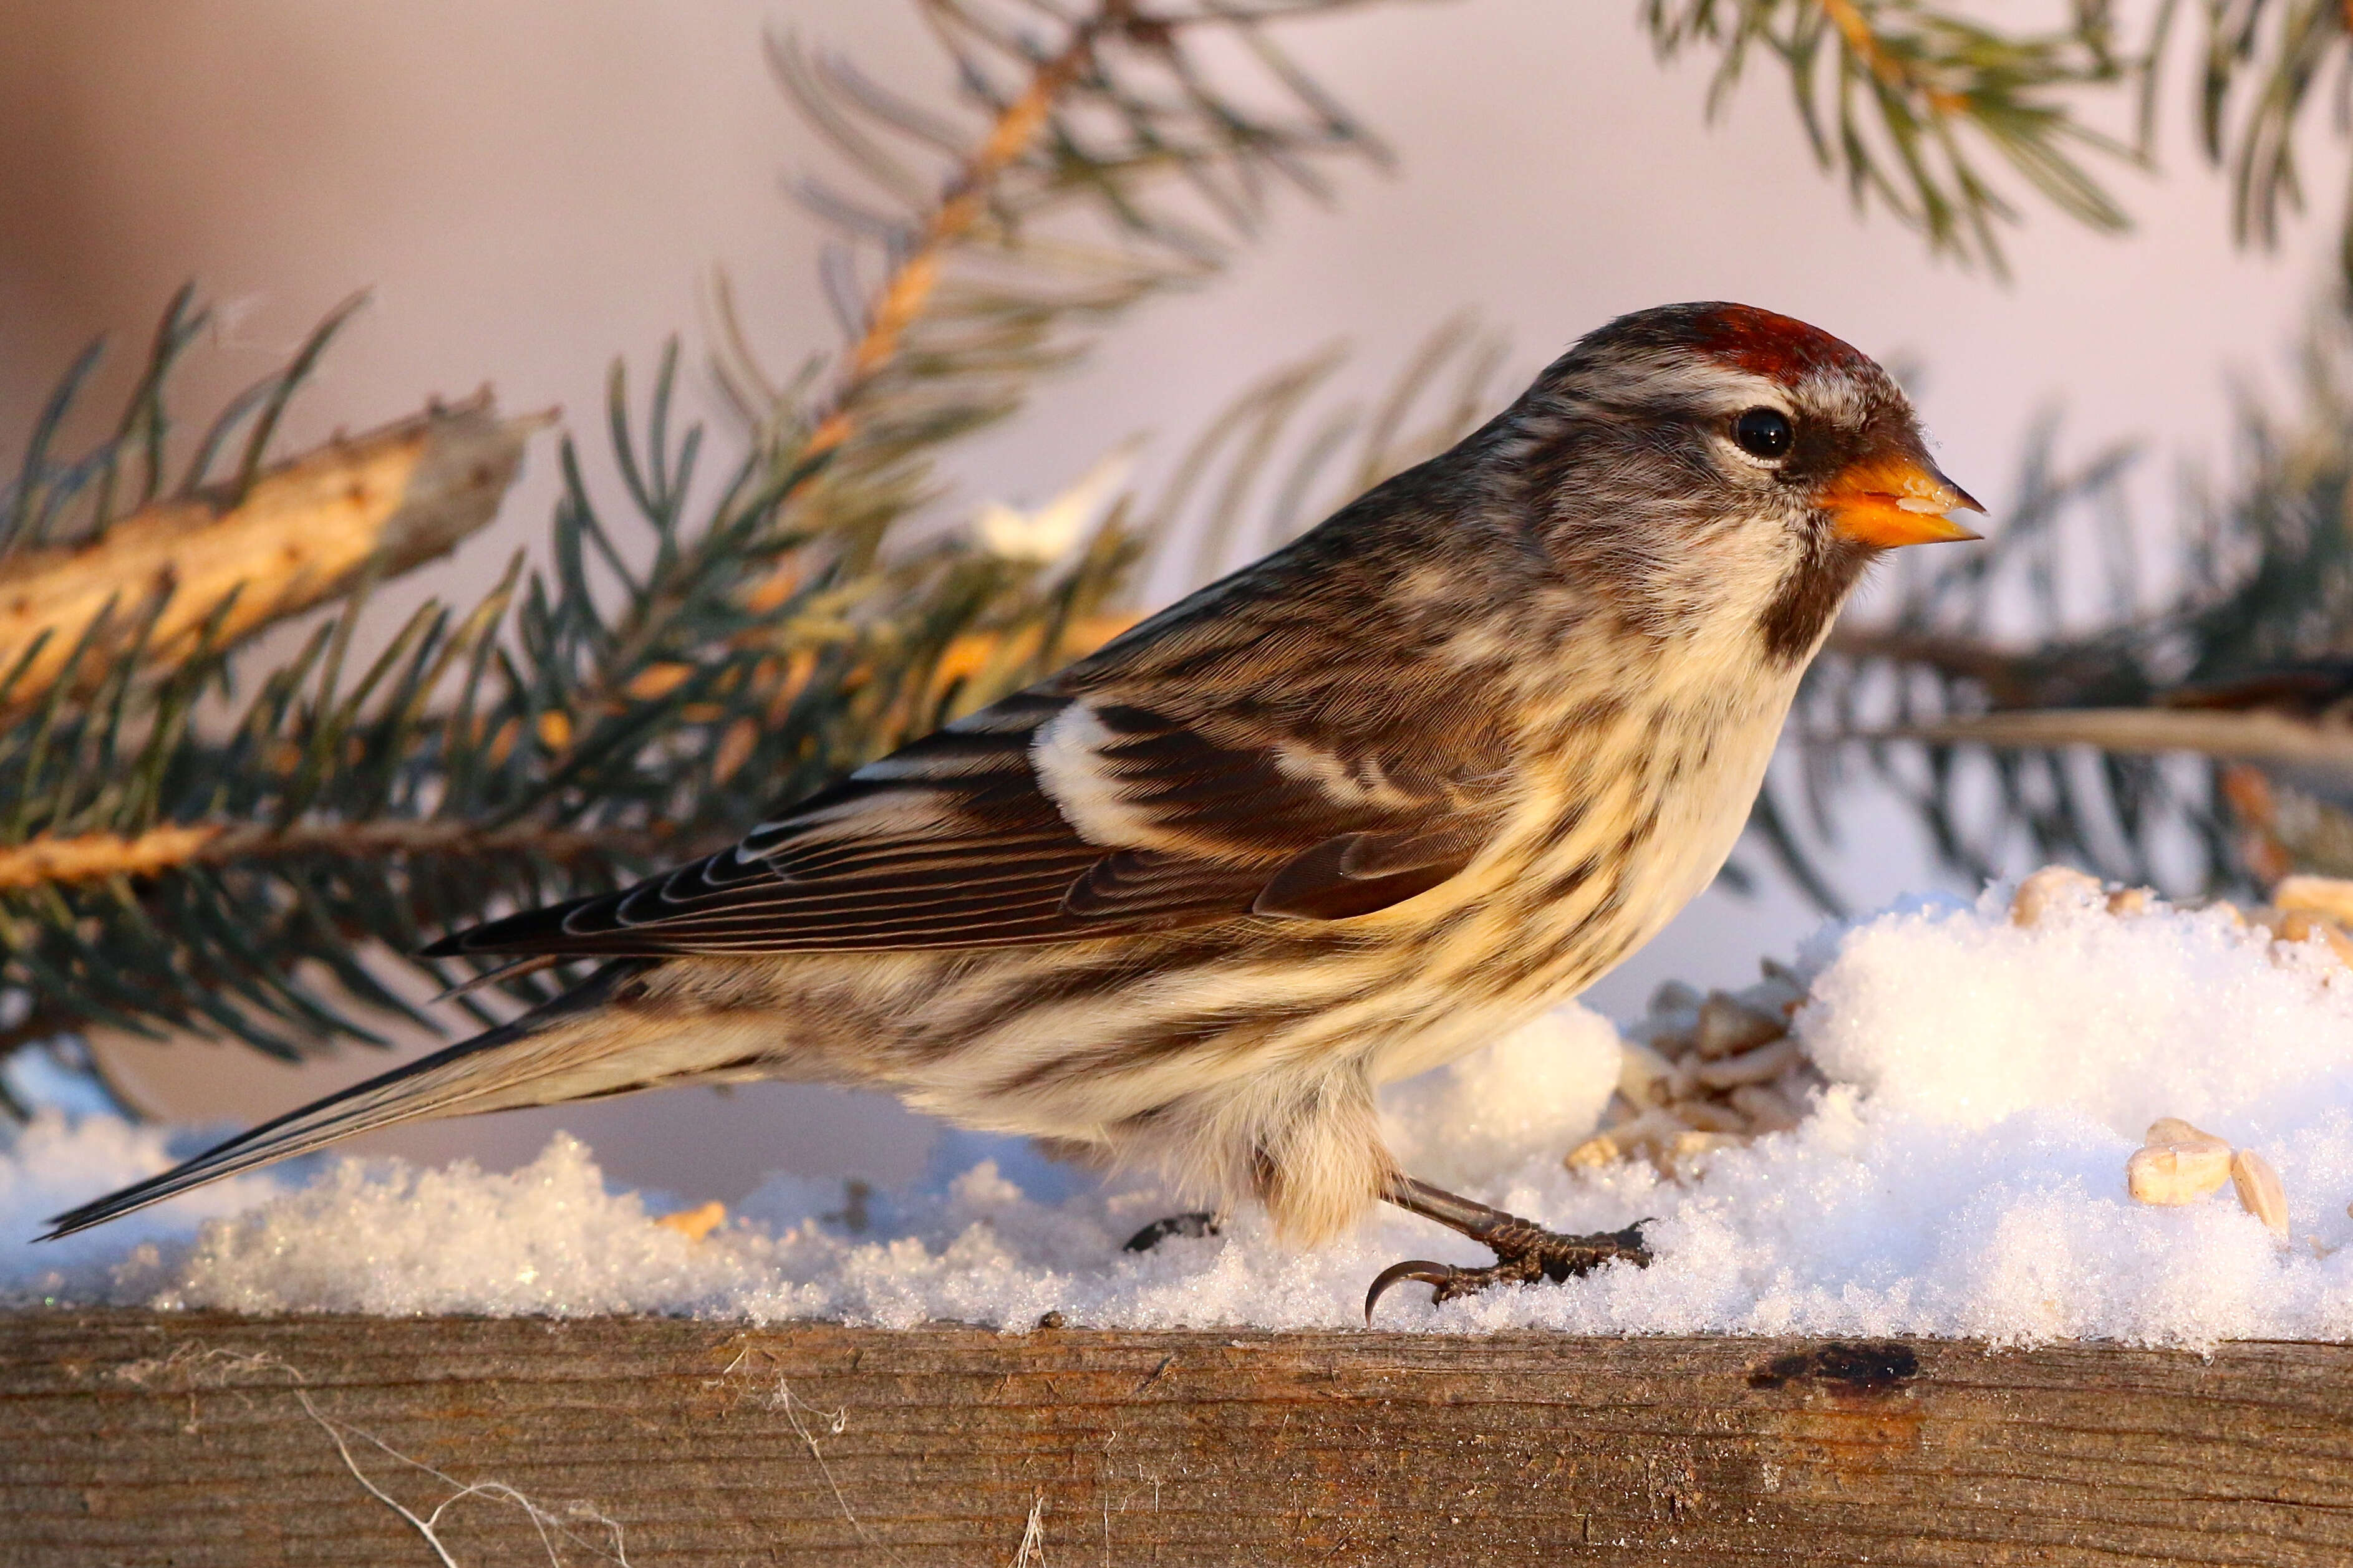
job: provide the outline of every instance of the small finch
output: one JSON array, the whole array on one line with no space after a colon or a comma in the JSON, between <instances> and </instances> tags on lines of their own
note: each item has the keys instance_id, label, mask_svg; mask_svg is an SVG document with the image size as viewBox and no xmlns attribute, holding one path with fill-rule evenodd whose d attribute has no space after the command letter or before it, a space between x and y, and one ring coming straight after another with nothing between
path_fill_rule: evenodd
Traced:
<instances>
[{"instance_id":1,"label":"small finch","mask_svg":"<svg viewBox=\"0 0 2353 1568\"><path fill-rule=\"evenodd\" d=\"M1320 1243L1384 1200L1482 1240L1499 1259L1482 1269L1405 1262L1374 1284L1421 1279L1445 1298L1504 1280L1561 1279L1610 1258L1646 1261L1638 1230L1567 1237L1411 1179L1383 1145L1375 1089L1457 1058L1589 984L1655 933L1715 875L1745 823L1799 678L1864 569L1889 546L1977 537L1943 514L1977 504L1936 469L1906 399L1877 363L1821 331L1753 307L1700 302L1629 314L1584 338L1504 411L1451 450L1382 484L1291 544L1180 601L1055 676L920 740L780 812L732 847L622 890L497 920L435 943L430 955L606 961L575 989L510 1023L263 1125L168 1172L58 1217L59 1236L210 1181L389 1123L680 1085L779 1078L874 1088L966 1127L1033 1136L1104 1164L1155 1167L1179 1191L1223 1206L1255 1198L1287 1241Z\"/></svg>"}]
</instances>

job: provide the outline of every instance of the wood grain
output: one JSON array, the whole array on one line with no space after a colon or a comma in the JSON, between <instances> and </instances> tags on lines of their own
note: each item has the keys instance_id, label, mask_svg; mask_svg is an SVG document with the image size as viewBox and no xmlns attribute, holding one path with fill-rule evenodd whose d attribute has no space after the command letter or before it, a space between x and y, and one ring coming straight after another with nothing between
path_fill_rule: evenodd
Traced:
<instances>
[{"instance_id":1,"label":"wood grain","mask_svg":"<svg viewBox=\"0 0 2353 1568\"><path fill-rule=\"evenodd\" d=\"M479 1491L447 1506L434 1529L450 1563L613 1562L612 1520L630 1564L1393 1563L2341 1563L2353 1559L2353 1346L2242 1342L2201 1357L2088 1345L1997 1353L1969 1343L1313 1333L773 1330L672 1321L248 1320L184 1313L0 1315L0 1564L428 1564L445 1561L392 1502L423 1519L465 1485L501 1484L538 1504L540 1521L509 1496Z\"/></svg>"}]
</instances>

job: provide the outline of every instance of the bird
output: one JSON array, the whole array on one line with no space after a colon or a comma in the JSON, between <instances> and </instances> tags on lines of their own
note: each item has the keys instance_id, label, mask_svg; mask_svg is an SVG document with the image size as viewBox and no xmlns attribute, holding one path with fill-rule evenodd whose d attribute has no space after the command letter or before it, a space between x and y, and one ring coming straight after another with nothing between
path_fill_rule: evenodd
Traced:
<instances>
[{"instance_id":1,"label":"bird","mask_svg":"<svg viewBox=\"0 0 2353 1568\"><path fill-rule=\"evenodd\" d=\"M1259 1203L1281 1245L1322 1245L1386 1202L1477 1239L1497 1260L1477 1268L1407 1259L1373 1282L1365 1310L1400 1279L1428 1282L1437 1300L1651 1259L1640 1229L1570 1237L1412 1178L1383 1143L1375 1090L1461 1057L1588 986L1651 937L1715 877L1746 820L1799 679L1866 569L1891 547L1979 537L1946 514L1983 509L1936 468L1911 403L1881 365L1829 332L1753 305L1694 301L1624 314L1580 338L1503 411L1446 452L1388 479L1271 554L1178 600L1070 666L786 805L725 849L617 890L491 920L427 947L429 957L597 964L576 986L512 1021L259 1126L167 1172L55 1217L51 1236L69 1235L207 1182L396 1122L677 1086L782 1079L888 1090L916 1110L1103 1166L1148 1170L1222 1214Z\"/></svg>"}]
</instances>

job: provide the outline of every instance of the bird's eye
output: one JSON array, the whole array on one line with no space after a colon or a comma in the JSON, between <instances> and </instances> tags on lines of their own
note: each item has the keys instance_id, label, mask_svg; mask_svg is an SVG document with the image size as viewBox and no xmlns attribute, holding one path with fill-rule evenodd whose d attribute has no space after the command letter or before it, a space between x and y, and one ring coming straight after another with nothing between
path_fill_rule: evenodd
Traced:
<instances>
[{"instance_id":1,"label":"bird's eye","mask_svg":"<svg viewBox=\"0 0 2353 1568\"><path fill-rule=\"evenodd\" d=\"M1793 427L1788 416L1778 409L1761 406L1746 410L1738 416L1733 426L1733 439L1745 452L1762 459L1777 459L1788 453L1794 438Z\"/></svg>"}]
</instances>

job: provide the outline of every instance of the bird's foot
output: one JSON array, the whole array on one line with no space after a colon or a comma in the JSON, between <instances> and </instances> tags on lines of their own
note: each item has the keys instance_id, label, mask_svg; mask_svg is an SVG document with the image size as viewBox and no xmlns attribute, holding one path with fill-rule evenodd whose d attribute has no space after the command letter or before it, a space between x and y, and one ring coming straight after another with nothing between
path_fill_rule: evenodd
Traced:
<instances>
[{"instance_id":1,"label":"bird's foot","mask_svg":"<svg viewBox=\"0 0 2353 1568\"><path fill-rule=\"evenodd\" d=\"M1219 1235L1220 1226L1218 1215L1212 1212L1198 1211L1169 1215L1154 1221L1140 1229L1124 1244L1124 1251L1145 1252L1153 1250L1163 1241L1172 1237L1195 1238Z\"/></svg>"},{"instance_id":2,"label":"bird's foot","mask_svg":"<svg viewBox=\"0 0 2353 1568\"><path fill-rule=\"evenodd\" d=\"M1613 1260L1647 1268L1653 1257L1641 1237L1642 1221L1615 1232L1572 1235L1556 1233L1514 1216L1504 1216L1503 1222L1483 1229L1475 1238L1494 1251L1498 1261L1486 1267L1468 1268L1419 1259L1403 1261L1386 1269L1370 1285L1364 1303L1367 1324L1380 1298L1394 1285L1408 1279L1432 1285L1434 1304L1473 1294L1497 1285L1565 1281Z\"/></svg>"}]
</instances>

